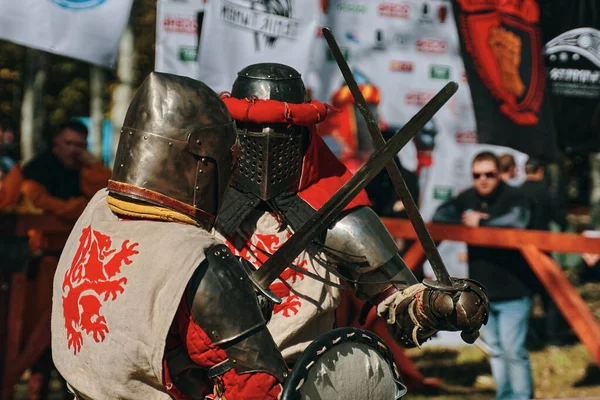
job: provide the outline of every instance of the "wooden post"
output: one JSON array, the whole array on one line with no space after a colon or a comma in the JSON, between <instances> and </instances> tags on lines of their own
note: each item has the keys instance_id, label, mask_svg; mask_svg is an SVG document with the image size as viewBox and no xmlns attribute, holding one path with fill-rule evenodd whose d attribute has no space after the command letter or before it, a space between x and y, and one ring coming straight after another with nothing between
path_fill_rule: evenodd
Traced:
<instances>
[{"instance_id":1,"label":"wooden post","mask_svg":"<svg viewBox=\"0 0 600 400\"><path fill-rule=\"evenodd\" d=\"M587 348L598 365L600 365L600 328L594 316L588 306L568 280L560 268L553 259L541 252L534 245L526 245L522 247L521 252L526 260L545 287L565 318L569 323L576 335Z\"/></svg>"}]
</instances>

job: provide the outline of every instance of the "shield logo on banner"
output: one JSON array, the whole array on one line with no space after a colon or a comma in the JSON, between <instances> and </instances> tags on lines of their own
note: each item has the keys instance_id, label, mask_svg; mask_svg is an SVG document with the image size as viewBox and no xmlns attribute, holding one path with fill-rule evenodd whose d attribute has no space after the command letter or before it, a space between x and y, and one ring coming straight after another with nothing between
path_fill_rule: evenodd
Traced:
<instances>
[{"instance_id":1,"label":"shield logo on banner","mask_svg":"<svg viewBox=\"0 0 600 400\"><path fill-rule=\"evenodd\" d=\"M539 8L533 0L518 2L484 2L469 0L458 0L461 9L459 23L467 51L470 55L477 73L489 91L500 104L500 110L518 125L536 125L539 120L539 111L543 100L545 80L543 62L541 55L541 37L537 24L539 20Z\"/></svg>"},{"instance_id":2,"label":"shield logo on banner","mask_svg":"<svg viewBox=\"0 0 600 400\"><path fill-rule=\"evenodd\" d=\"M79 10L92 8L104 3L105 0L51 0L56 4L64 8L76 10Z\"/></svg>"}]
</instances>

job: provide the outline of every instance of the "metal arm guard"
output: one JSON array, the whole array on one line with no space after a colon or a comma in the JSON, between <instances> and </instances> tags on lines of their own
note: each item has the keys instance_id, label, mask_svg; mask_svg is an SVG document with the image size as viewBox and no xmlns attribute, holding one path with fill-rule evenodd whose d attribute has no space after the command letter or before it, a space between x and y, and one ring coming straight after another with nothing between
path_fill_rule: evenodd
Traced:
<instances>
[{"instance_id":1,"label":"metal arm guard","mask_svg":"<svg viewBox=\"0 0 600 400\"><path fill-rule=\"evenodd\" d=\"M206 249L206 259L196 271L189 284L187 294L193 319L206 333L214 345L221 346L228 356L227 360L203 372L207 377L211 378L221 375L230 369L234 369L239 374L258 372L265 372L274 376L282 383L287 376L288 368L271 335L268 330L253 287L244 269L225 245L216 245ZM184 392L186 387L194 387L193 382L187 382L194 377L185 366L176 368L183 363L176 356L166 355L170 373L177 376L173 379L177 387ZM176 370L174 374L171 368L171 364ZM174 361L169 362L170 357Z\"/></svg>"},{"instance_id":2,"label":"metal arm guard","mask_svg":"<svg viewBox=\"0 0 600 400\"><path fill-rule=\"evenodd\" d=\"M427 287L422 284L413 285L402 292L388 307L384 316L387 320L390 333L401 344L407 347L419 346L439 330L454 331L461 331L461 336L465 342L472 343L477 339L481 326L487 323L489 312L489 299L482 285L475 281L467 279L467 289L454 293L445 292Z\"/></svg>"},{"instance_id":3,"label":"metal arm guard","mask_svg":"<svg viewBox=\"0 0 600 400\"><path fill-rule=\"evenodd\" d=\"M375 212L370 207L361 207L352 210L337 221L334 226L327 231L325 244L332 256L330 258L332 262L343 265L354 282L352 286L357 297L368 300L380 297L384 298L396 291L401 290L418 282L399 255L397 245Z\"/></svg>"}]
</instances>

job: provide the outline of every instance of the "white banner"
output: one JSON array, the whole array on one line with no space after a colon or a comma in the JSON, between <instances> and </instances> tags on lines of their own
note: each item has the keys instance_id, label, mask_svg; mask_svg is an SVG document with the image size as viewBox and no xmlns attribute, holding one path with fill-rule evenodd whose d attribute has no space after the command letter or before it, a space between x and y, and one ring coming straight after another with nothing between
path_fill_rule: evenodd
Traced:
<instances>
[{"instance_id":1,"label":"white banner","mask_svg":"<svg viewBox=\"0 0 600 400\"><path fill-rule=\"evenodd\" d=\"M115 62L121 36L127 24L133 0L0 0L0 38L22 45L81 60L101 66L112 67Z\"/></svg>"},{"instance_id":2,"label":"white banner","mask_svg":"<svg viewBox=\"0 0 600 400\"><path fill-rule=\"evenodd\" d=\"M436 115L428 126L429 134L417 144L411 143L400 153L402 164L409 170L419 170L421 184L426 184L429 180L427 165L422 165L423 160L429 159L436 166L435 154L449 152L442 147L448 143L457 145L477 142L476 125L471 97L460 52L458 34L454 20L452 5L449 0L404 0L400 1L334 0L330 2L327 16L327 25L331 27L342 50L355 75L360 75L362 80L378 87L381 95L379 114L385 123L393 130L400 128L444 86L450 81L458 81L459 90L448 103ZM332 96L344 83L342 76L331 56L324 39L318 44L322 58L319 69L321 78L316 92L320 100L330 102ZM429 197L421 195L421 206L428 209Z\"/></svg>"},{"instance_id":3,"label":"white banner","mask_svg":"<svg viewBox=\"0 0 600 400\"><path fill-rule=\"evenodd\" d=\"M334 0L329 3L326 25L331 27L340 46L351 68L361 74L371 83L378 87L381 93L380 113L384 121L392 127L401 127L438 91L451 80L459 82L461 87L444 111L438 114L439 123L435 123L442 134L444 129L453 135L462 130L474 131L474 120L469 88L464 78L464 68L459 51L459 42L450 1L442 0L413 0L391 1L353 0ZM327 55L321 67L322 86L319 91L319 98L328 101L333 93L343 84L343 79L323 40L320 46Z\"/></svg>"},{"instance_id":4,"label":"white banner","mask_svg":"<svg viewBox=\"0 0 600 400\"><path fill-rule=\"evenodd\" d=\"M199 69L198 78L217 92L230 90L238 72L252 63L273 62L286 64L296 69L303 75L307 75L315 42L315 35L321 15L320 0L209 0L202 29L199 59Z\"/></svg>"},{"instance_id":5,"label":"white banner","mask_svg":"<svg viewBox=\"0 0 600 400\"><path fill-rule=\"evenodd\" d=\"M205 5L203 0L158 0L157 7L157 16L155 62L155 71L170 73L195 78L198 74L197 56L198 52L198 23L204 11Z\"/></svg>"}]
</instances>

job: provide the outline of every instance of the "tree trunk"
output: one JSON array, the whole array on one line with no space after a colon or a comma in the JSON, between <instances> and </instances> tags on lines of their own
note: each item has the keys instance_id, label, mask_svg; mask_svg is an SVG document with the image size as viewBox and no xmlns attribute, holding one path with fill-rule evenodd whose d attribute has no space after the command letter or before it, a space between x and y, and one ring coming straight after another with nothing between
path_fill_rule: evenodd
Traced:
<instances>
[{"instance_id":1,"label":"tree trunk","mask_svg":"<svg viewBox=\"0 0 600 400\"><path fill-rule=\"evenodd\" d=\"M104 70L98 66L90 66L90 99L91 131L89 136L89 140L91 144L91 150L94 155L102 159L102 146L104 111L104 100L106 80Z\"/></svg>"},{"instance_id":2,"label":"tree trunk","mask_svg":"<svg viewBox=\"0 0 600 400\"><path fill-rule=\"evenodd\" d=\"M46 117L45 109L43 101L44 87L47 77L47 54L39 50L28 48L26 57L27 59L24 81L24 91L21 112L22 119L21 126L21 152L23 162L27 162L37 154L45 149L45 142L43 134L45 115Z\"/></svg>"},{"instance_id":3,"label":"tree trunk","mask_svg":"<svg viewBox=\"0 0 600 400\"><path fill-rule=\"evenodd\" d=\"M112 97L111 119L113 127L113 136L112 145L111 164L114 157L118 144L120 132L128 107L133 95L134 67L134 38L131 26L128 26L125 31L121 39L117 69L118 78L120 82L114 90Z\"/></svg>"}]
</instances>

